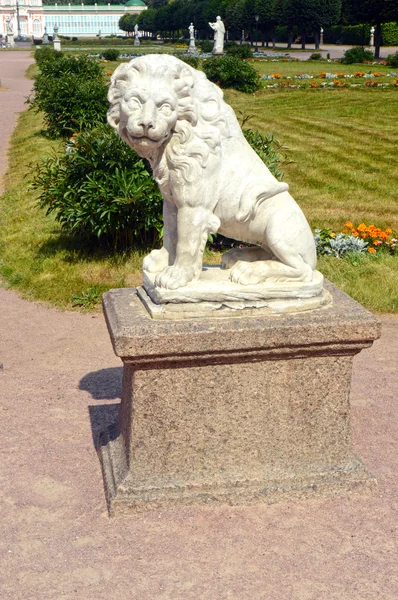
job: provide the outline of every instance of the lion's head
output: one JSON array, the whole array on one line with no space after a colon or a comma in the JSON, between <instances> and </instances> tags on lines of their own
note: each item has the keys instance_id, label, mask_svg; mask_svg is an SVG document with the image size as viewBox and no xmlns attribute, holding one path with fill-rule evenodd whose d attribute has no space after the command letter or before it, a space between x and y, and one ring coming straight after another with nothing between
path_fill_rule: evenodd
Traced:
<instances>
[{"instance_id":1,"label":"lion's head","mask_svg":"<svg viewBox=\"0 0 398 600\"><path fill-rule=\"evenodd\" d=\"M229 129L237 124L232 110L223 102L221 90L207 79L205 75L174 57L165 55L146 55L119 66L113 74L108 96L111 105L108 114L108 121L118 132L121 137L142 156L149 156L158 149L165 146L175 133L178 137L178 142L173 143L173 148L178 154L176 146L181 150L184 145L184 159L195 156L196 162L216 149L223 134L228 135ZM190 152L195 137L195 151Z\"/></svg>"}]
</instances>

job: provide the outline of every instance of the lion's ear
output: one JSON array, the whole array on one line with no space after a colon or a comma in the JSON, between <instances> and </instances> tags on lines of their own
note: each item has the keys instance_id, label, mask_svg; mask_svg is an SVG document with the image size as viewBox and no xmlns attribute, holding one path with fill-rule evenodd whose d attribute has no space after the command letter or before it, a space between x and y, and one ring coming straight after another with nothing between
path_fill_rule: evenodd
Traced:
<instances>
[{"instance_id":1,"label":"lion's ear","mask_svg":"<svg viewBox=\"0 0 398 600\"><path fill-rule=\"evenodd\" d=\"M184 66L181 70L176 78L175 86L177 93L182 93L182 95L187 95L191 92L188 91L194 86L194 78L191 72L188 68ZM186 94L184 94L184 88L186 88Z\"/></svg>"}]
</instances>

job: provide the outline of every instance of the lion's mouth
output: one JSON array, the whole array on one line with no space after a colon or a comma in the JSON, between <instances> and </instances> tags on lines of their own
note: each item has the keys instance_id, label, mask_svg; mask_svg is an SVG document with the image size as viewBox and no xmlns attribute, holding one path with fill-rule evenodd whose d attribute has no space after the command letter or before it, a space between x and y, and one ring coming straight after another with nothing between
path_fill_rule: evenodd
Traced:
<instances>
[{"instance_id":1,"label":"lion's mouth","mask_svg":"<svg viewBox=\"0 0 398 600\"><path fill-rule=\"evenodd\" d=\"M162 135L151 136L145 133L139 134L140 133L135 134L129 133L131 132L125 131L127 136L132 143L144 146L157 146L163 143L168 139L169 135L169 131L167 131Z\"/></svg>"}]
</instances>

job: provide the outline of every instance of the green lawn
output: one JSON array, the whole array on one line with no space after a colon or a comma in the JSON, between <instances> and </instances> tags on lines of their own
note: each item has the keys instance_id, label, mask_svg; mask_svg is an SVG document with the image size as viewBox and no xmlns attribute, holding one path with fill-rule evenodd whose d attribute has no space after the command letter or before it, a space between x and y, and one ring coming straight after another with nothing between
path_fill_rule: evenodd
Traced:
<instances>
[{"instance_id":1,"label":"green lawn","mask_svg":"<svg viewBox=\"0 0 398 600\"><path fill-rule=\"evenodd\" d=\"M224 97L237 110L253 116L248 125L266 132L272 131L283 144L290 163L284 166L285 176L292 194L299 202L313 227L332 227L340 231L347 220L398 229L398 162L396 158L396 142L398 134L398 90L376 89L349 89L307 90L264 89L251 96L228 90ZM88 253L78 242L62 235L55 221L36 208L36 200L28 181L29 165L52 149L62 147L61 142L49 140L43 133L41 117L28 111L22 114L12 140L10 169L6 182L7 192L0 198L0 274L5 282L22 291L26 296L70 308L74 297L81 298L81 304L89 308L99 300L101 292L112 287L135 286L141 281L141 256L137 251L116 256L105 251ZM319 268L329 278L370 309L381 312L398 312L398 257L362 255L359 261L350 262L331 258L320 258ZM266 68L297 67L296 63L256 63L256 68ZM117 63L105 63L104 71L113 71ZM218 255L208 254L206 261L219 261ZM308 72L308 63L301 63L301 72ZM317 71L323 68L316 64Z\"/></svg>"}]
</instances>

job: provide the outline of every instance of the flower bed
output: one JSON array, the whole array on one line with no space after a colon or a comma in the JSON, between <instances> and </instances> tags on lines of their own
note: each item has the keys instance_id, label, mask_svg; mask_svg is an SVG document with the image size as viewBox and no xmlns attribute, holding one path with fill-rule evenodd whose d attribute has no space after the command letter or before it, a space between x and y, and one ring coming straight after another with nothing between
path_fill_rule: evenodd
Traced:
<instances>
[{"instance_id":1,"label":"flower bed","mask_svg":"<svg viewBox=\"0 0 398 600\"><path fill-rule=\"evenodd\" d=\"M352 222L348 221L341 232L337 233L331 229L316 229L314 237L316 244L318 254L323 255L331 255L340 258L346 253L355 252L373 254L380 252L384 252L396 256L398 255L397 244L398 232L389 227L384 230L373 225L367 225L362 223L355 227Z\"/></svg>"}]
</instances>

